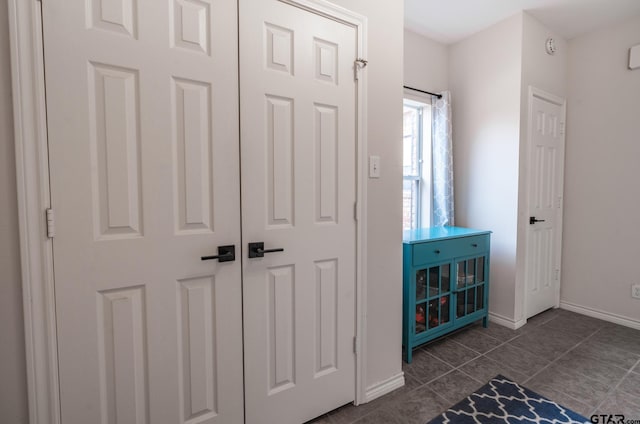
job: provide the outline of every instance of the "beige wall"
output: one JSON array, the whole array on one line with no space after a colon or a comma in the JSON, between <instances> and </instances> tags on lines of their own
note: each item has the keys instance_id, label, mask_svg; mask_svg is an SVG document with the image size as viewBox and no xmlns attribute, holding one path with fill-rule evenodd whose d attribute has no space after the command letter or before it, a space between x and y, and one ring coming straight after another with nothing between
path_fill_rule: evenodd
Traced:
<instances>
[{"instance_id":1,"label":"beige wall","mask_svg":"<svg viewBox=\"0 0 640 424\"><path fill-rule=\"evenodd\" d=\"M411 87L433 92L438 92L447 90L449 86L448 57L448 50L447 46L438 42L411 31L404 30L404 84Z\"/></svg>"},{"instance_id":2,"label":"beige wall","mask_svg":"<svg viewBox=\"0 0 640 424\"><path fill-rule=\"evenodd\" d=\"M22 302L20 275L15 168L15 155L13 141L13 126L10 61L8 33L7 2L0 2L0 422L8 424L26 424L28 419Z\"/></svg>"},{"instance_id":3,"label":"beige wall","mask_svg":"<svg viewBox=\"0 0 640 424\"><path fill-rule=\"evenodd\" d=\"M639 165L640 151L640 70L628 70L629 48L640 43L640 15L626 22L578 37L569 42L568 75L568 107L565 182L563 267L562 276L561 301L628 318L640 323L640 300L631 298L631 284L639 284L638 259L640 227L636 221L640 207Z\"/></svg>"},{"instance_id":4,"label":"beige wall","mask_svg":"<svg viewBox=\"0 0 640 424\"><path fill-rule=\"evenodd\" d=\"M368 20L368 113L368 127L369 153L381 156L382 178L368 181L368 282L367 386L373 386L401 373L401 309L402 305L401 192L401 145L395 142L402 138L403 3L394 1L374 2L363 0L339 0L335 2L344 7L367 16ZM0 338L0 422L10 424L27 423L26 386L17 227L15 183L15 167L13 145L9 58L6 2L0 2L0 75L1 79L0 116Z\"/></svg>"},{"instance_id":5,"label":"beige wall","mask_svg":"<svg viewBox=\"0 0 640 424\"><path fill-rule=\"evenodd\" d=\"M456 225L493 231L491 242L491 269L490 312L509 319L513 319L515 290L519 147L522 37L522 19L520 13L449 47L449 83L452 96L452 101L455 190L455 213Z\"/></svg>"},{"instance_id":6,"label":"beige wall","mask_svg":"<svg viewBox=\"0 0 640 424\"><path fill-rule=\"evenodd\" d=\"M368 252L367 311L367 386L372 386L401 372L402 243L402 147L400 143L402 136L403 58L403 2L394 0L379 1L361 0L336 0L337 4L368 17L368 65L367 69L368 83L368 124L367 128L369 154L381 156L381 178L368 180Z\"/></svg>"}]
</instances>

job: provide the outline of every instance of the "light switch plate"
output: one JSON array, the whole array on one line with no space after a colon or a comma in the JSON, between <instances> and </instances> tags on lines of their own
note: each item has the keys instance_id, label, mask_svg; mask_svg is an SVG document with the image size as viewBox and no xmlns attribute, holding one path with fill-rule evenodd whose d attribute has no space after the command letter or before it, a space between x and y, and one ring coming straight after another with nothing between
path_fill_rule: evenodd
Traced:
<instances>
[{"instance_id":1,"label":"light switch plate","mask_svg":"<svg viewBox=\"0 0 640 424\"><path fill-rule=\"evenodd\" d=\"M630 49L629 62L629 69L633 70L634 69L640 68L640 45L636 45Z\"/></svg>"},{"instance_id":2,"label":"light switch plate","mask_svg":"<svg viewBox=\"0 0 640 424\"><path fill-rule=\"evenodd\" d=\"M380 157L378 156L370 156L369 159L369 178L380 178L381 173L380 170Z\"/></svg>"}]
</instances>

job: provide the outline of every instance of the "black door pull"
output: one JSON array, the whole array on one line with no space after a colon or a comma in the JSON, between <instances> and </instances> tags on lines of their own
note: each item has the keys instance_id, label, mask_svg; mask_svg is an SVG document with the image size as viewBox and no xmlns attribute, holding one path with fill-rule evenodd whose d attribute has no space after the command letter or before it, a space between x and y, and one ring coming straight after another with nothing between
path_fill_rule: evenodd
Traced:
<instances>
[{"instance_id":1,"label":"black door pull","mask_svg":"<svg viewBox=\"0 0 640 424\"><path fill-rule=\"evenodd\" d=\"M264 253L282 252L285 250L282 248L264 249L264 242L253 242L248 244L248 250L249 248L248 257L251 258L257 258L264 257Z\"/></svg>"},{"instance_id":2,"label":"black door pull","mask_svg":"<svg viewBox=\"0 0 640 424\"><path fill-rule=\"evenodd\" d=\"M235 245L227 245L223 246L218 246L218 255L212 256L202 256L201 259L203 261L208 260L212 260L216 259L220 262L227 262L235 260Z\"/></svg>"},{"instance_id":3,"label":"black door pull","mask_svg":"<svg viewBox=\"0 0 640 424\"><path fill-rule=\"evenodd\" d=\"M529 220L529 224L532 225L536 223L537 222L545 222L545 220L541 220L537 219L534 217L530 217Z\"/></svg>"}]
</instances>

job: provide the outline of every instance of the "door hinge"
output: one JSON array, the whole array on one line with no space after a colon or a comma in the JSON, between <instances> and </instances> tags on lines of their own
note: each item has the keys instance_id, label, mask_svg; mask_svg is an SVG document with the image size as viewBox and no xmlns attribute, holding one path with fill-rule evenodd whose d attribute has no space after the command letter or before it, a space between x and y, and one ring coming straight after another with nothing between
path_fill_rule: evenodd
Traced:
<instances>
[{"instance_id":1,"label":"door hinge","mask_svg":"<svg viewBox=\"0 0 640 424\"><path fill-rule=\"evenodd\" d=\"M560 270L558 269L556 269L555 272L555 281L559 281Z\"/></svg>"},{"instance_id":2,"label":"door hinge","mask_svg":"<svg viewBox=\"0 0 640 424\"><path fill-rule=\"evenodd\" d=\"M354 62L354 80L358 82L359 77L358 73L360 69L364 68L367 66L368 62L367 60L361 58L357 58Z\"/></svg>"},{"instance_id":3,"label":"door hinge","mask_svg":"<svg viewBox=\"0 0 640 424\"><path fill-rule=\"evenodd\" d=\"M354 205L354 220L357 221L358 221L359 215L358 202L355 202Z\"/></svg>"},{"instance_id":4,"label":"door hinge","mask_svg":"<svg viewBox=\"0 0 640 424\"><path fill-rule=\"evenodd\" d=\"M54 238L55 236L55 216L54 211L52 208L48 208L47 210L46 208L46 219L47 237L50 238Z\"/></svg>"},{"instance_id":5,"label":"door hinge","mask_svg":"<svg viewBox=\"0 0 640 424\"><path fill-rule=\"evenodd\" d=\"M564 136L565 134L565 122L560 122L560 135Z\"/></svg>"},{"instance_id":6,"label":"door hinge","mask_svg":"<svg viewBox=\"0 0 640 424\"><path fill-rule=\"evenodd\" d=\"M358 354L358 342L357 337L353 337L353 352L354 354Z\"/></svg>"}]
</instances>

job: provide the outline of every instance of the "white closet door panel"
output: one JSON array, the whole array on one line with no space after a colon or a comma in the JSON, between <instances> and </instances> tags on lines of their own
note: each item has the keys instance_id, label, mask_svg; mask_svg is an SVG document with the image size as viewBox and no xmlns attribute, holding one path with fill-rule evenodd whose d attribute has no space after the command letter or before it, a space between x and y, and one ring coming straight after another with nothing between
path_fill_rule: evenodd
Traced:
<instances>
[{"instance_id":1,"label":"white closet door panel","mask_svg":"<svg viewBox=\"0 0 640 424\"><path fill-rule=\"evenodd\" d=\"M356 52L356 33L354 28L281 2L269 0L240 4L241 94L241 133L244 263L245 394L247 423L300 423L352 401L355 395L355 355L353 349L355 330L355 260L356 256L354 206L356 191L355 127L356 91L353 68ZM247 258L247 247L249 242L264 242L264 249L283 248L282 252L265 253L263 258Z\"/></svg>"},{"instance_id":2,"label":"white closet door panel","mask_svg":"<svg viewBox=\"0 0 640 424\"><path fill-rule=\"evenodd\" d=\"M201 256L217 254L217 245L240 245L237 31L237 1L173 0L160 3L150 0L91 0L84 2L43 2L43 13L52 204L55 210L57 233L54 243L55 279L62 421L66 424L106 423L183 423L234 424L243 421L241 289L239 262L200 261Z\"/></svg>"}]
</instances>

